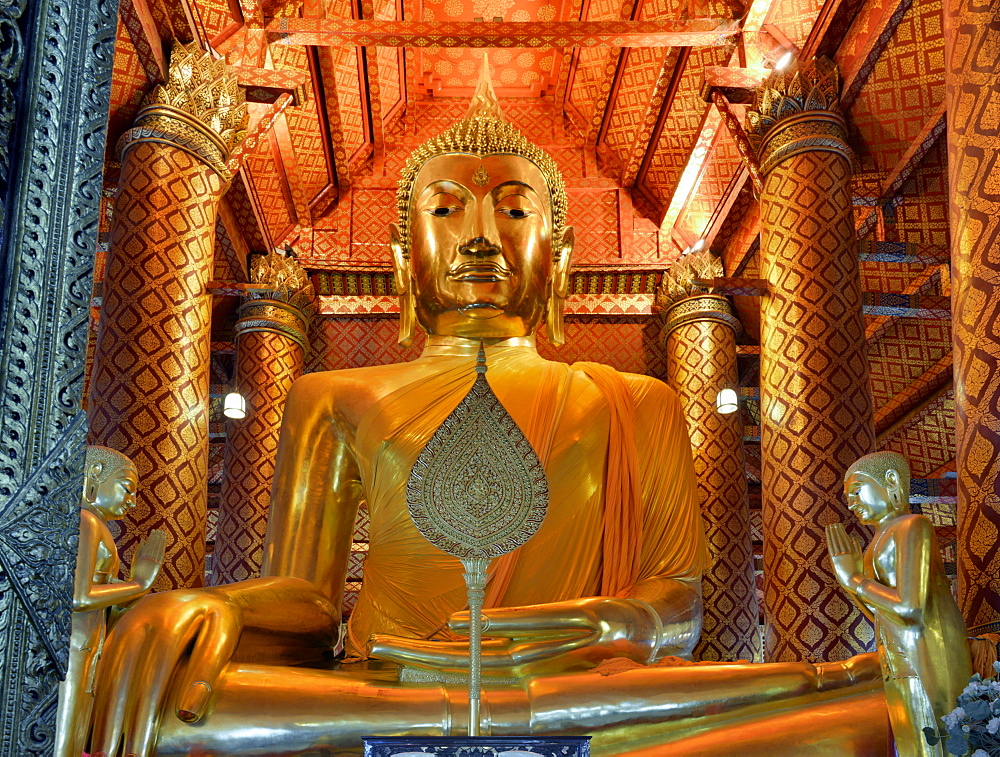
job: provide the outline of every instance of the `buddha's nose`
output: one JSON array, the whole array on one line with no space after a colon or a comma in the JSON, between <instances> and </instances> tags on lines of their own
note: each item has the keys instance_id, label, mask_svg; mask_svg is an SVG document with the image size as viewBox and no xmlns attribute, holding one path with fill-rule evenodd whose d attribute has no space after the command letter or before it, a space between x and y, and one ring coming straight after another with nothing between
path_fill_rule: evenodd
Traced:
<instances>
[{"instance_id":1,"label":"buddha's nose","mask_svg":"<svg viewBox=\"0 0 1000 757\"><path fill-rule=\"evenodd\" d=\"M483 236L478 236L461 245L458 253L479 259L496 256L501 253L499 246L491 242Z\"/></svg>"}]
</instances>

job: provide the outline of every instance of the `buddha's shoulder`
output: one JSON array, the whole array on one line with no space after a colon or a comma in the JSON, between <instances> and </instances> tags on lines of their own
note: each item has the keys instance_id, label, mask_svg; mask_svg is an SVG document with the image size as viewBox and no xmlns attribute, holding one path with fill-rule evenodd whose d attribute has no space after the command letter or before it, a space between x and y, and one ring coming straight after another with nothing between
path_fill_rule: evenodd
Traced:
<instances>
[{"instance_id":1,"label":"buddha's shoulder","mask_svg":"<svg viewBox=\"0 0 1000 757\"><path fill-rule=\"evenodd\" d=\"M632 396L634 402L637 407L670 405L680 402L674 390L661 380L650 375L632 373L614 370L618 377L619 376ZM586 368L584 364L577 363L573 365L586 374Z\"/></svg>"},{"instance_id":2,"label":"buddha's shoulder","mask_svg":"<svg viewBox=\"0 0 1000 757\"><path fill-rule=\"evenodd\" d=\"M313 393L318 392L334 397L348 395L369 395L378 396L392 390L413 377L414 369L412 363L395 363L382 365L339 369L305 374L295 381L294 387L299 392Z\"/></svg>"}]
</instances>

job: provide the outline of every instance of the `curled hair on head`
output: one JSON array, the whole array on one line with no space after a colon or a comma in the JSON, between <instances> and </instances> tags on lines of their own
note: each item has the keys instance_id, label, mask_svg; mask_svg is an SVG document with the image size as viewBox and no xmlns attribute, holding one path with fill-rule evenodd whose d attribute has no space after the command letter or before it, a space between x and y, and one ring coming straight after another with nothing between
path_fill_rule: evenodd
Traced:
<instances>
[{"instance_id":1,"label":"curled hair on head","mask_svg":"<svg viewBox=\"0 0 1000 757\"><path fill-rule=\"evenodd\" d=\"M98 483L104 482L113 473L133 465L131 459L119 451L106 447L95 445L88 445L86 449L85 468L87 476ZM93 467L98 464L101 466L100 470L92 474Z\"/></svg>"},{"instance_id":2,"label":"curled hair on head","mask_svg":"<svg viewBox=\"0 0 1000 757\"><path fill-rule=\"evenodd\" d=\"M885 486L887 472L893 470L898 474L901 493L901 503L905 506L909 504L910 470L907 459L901 454L890 451L881 451L862 456L851 465L845 474L845 479L857 472L863 473Z\"/></svg>"}]
</instances>

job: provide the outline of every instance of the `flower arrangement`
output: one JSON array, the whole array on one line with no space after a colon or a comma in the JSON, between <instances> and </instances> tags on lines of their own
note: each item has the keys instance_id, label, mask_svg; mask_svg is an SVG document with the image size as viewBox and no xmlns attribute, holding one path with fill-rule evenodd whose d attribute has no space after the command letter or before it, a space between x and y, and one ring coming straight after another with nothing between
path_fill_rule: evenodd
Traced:
<instances>
[{"instance_id":1,"label":"flower arrangement","mask_svg":"<svg viewBox=\"0 0 1000 757\"><path fill-rule=\"evenodd\" d=\"M968 755L971 751L971 757L1000 757L1000 679L1000 662L994 662L994 669L998 675L984 680L978 673L973 675L969 683L957 699L957 707L942 718L945 728L940 733L929 727L923 729L928 743L933 746L943 741L947 752L952 755Z\"/></svg>"}]
</instances>

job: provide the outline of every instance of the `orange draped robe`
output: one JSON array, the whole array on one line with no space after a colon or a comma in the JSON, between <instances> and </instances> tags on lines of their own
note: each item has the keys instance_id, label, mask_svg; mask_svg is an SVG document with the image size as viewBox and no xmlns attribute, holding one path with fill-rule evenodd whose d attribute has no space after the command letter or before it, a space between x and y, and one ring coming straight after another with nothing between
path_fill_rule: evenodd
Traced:
<instances>
[{"instance_id":1,"label":"orange draped robe","mask_svg":"<svg viewBox=\"0 0 1000 757\"><path fill-rule=\"evenodd\" d=\"M518 606L605 595L626 596L634 584L652 576L698 579L707 556L688 435L677 397L664 383L646 376L619 373L598 364L569 365L544 360L524 347L489 350L487 377L495 393L528 438L546 469L550 490L549 510L538 533L519 550L492 563L486 606ZM370 517L370 544L360 596L348 624L347 653L362 654L367 640L373 633L388 633L417 639L431 633L467 604L461 562L430 545L415 528L407 510L405 491L412 465L428 440L472 386L474 358L436 354L418 359L434 361L434 374L405 385L374 405L359 424L354 442Z\"/></svg>"}]
</instances>

